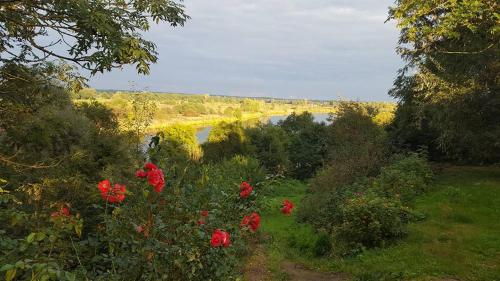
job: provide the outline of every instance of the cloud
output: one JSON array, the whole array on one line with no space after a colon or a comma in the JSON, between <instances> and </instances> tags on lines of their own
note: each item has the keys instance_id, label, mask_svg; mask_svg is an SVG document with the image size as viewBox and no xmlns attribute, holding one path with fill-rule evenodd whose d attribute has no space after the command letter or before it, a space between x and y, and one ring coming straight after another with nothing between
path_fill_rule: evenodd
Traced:
<instances>
[{"instance_id":1,"label":"cloud","mask_svg":"<svg viewBox=\"0 0 500 281\"><path fill-rule=\"evenodd\" d=\"M139 87L162 91L224 94L287 97L321 98L325 99L336 98L339 93L348 98L370 100L388 100L387 91L391 86L397 70L403 64L394 51L397 40L398 32L393 23L384 23L387 16L387 7L393 2L384 0L253 0L185 0L186 10L192 18L183 28L173 28L165 24L156 25L144 36L158 45L159 62L153 66L151 76L136 76L134 69L129 67L92 78L91 85L98 88L123 88L129 80L135 81Z\"/></svg>"}]
</instances>

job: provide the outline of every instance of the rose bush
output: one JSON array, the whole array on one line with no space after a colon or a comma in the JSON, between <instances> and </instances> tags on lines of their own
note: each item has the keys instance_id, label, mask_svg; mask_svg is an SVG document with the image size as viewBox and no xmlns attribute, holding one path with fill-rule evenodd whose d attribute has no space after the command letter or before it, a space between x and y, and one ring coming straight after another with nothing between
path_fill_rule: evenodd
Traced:
<instances>
[{"instance_id":1,"label":"rose bush","mask_svg":"<svg viewBox=\"0 0 500 281\"><path fill-rule=\"evenodd\" d=\"M260 220L255 203L258 197L250 183L250 178L259 178L259 174L243 168L244 173L231 172L229 177L224 177L224 185L215 177L208 177L215 171L220 172L226 167L225 163L211 165L209 170L200 168L198 178L180 180L168 176L168 170L148 162L143 169L119 181L127 184L112 184L110 180L103 180L97 184L95 202L91 207L95 213L88 227L83 223L86 218L79 215L78 210L84 206L72 207L64 202L53 205L55 210L44 215L16 212L14 208L8 208L10 217L17 217L18 224L25 223L0 232L0 253L11 253L0 257L1 270L8 276L8 280L23 279L34 274L49 280L230 280L238 278L238 272L234 270L238 262L237 257L246 250L249 235L259 228ZM16 198L8 194L0 193L2 206L16 206ZM245 198L241 198L239 185L250 191ZM36 216L36 232L27 222ZM237 160L241 167L253 162ZM7 215L3 210L0 217L4 223Z\"/></svg>"}]
</instances>

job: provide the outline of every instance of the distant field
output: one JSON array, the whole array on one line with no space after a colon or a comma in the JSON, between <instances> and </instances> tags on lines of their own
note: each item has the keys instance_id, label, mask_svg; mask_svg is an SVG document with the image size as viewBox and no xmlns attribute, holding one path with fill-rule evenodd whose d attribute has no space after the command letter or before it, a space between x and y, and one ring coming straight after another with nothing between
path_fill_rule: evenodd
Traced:
<instances>
[{"instance_id":1,"label":"distant field","mask_svg":"<svg viewBox=\"0 0 500 281\"><path fill-rule=\"evenodd\" d=\"M76 103L95 100L109 107L117 114L120 121L124 121L130 116L133 102L137 99L147 99L153 101L156 107L153 121L147 130L155 131L169 125L181 123L198 127L213 125L221 121L231 122L238 120L250 120L275 115L287 115L293 112L300 113L306 111L313 113L335 113L338 101L326 101L265 98L252 98L221 96L212 96L207 94L199 95L192 94L129 92L113 92L97 91L93 89L84 89L72 97ZM377 102L372 104L384 112L392 112L395 107L394 103Z\"/></svg>"}]
</instances>

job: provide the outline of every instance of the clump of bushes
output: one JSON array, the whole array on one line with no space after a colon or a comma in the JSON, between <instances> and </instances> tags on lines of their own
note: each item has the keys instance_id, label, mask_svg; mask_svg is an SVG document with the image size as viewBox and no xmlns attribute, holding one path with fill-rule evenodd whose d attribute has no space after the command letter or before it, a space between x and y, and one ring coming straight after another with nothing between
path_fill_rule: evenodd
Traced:
<instances>
[{"instance_id":1,"label":"clump of bushes","mask_svg":"<svg viewBox=\"0 0 500 281\"><path fill-rule=\"evenodd\" d=\"M386 197L397 197L406 202L412 201L417 196L425 192L432 178L432 172L426 160L417 154L413 153L406 156L396 154L394 162L389 165L382 168L380 173L374 182L374 188L382 195Z\"/></svg>"},{"instance_id":2,"label":"clump of bushes","mask_svg":"<svg viewBox=\"0 0 500 281\"><path fill-rule=\"evenodd\" d=\"M359 193L343 202L340 208L341 214L341 220L334 230L335 236L345 243L351 251L355 251L364 248L380 247L385 245L389 242L404 236L405 230L403 216L406 209L397 198L381 197L371 192Z\"/></svg>"},{"instance_id":3,"label":"clump of bushes","mask_svg":"<svg viewBox=\"0 0 500 281\"><path fill-rule=\"evenodd\" d=\"M341 103L332 124L327 127L328 145L328 153L325 166L309 182L309 188L298 214L298 219L309 222L319 230L325 229L332 236L333 250L337 254L354 254L365 248L382 247L404 236L406 223L420 217L409 206L413 199L426 191L432 177L432 172L424 156L416 154L391 155L391 148L388 137L383 127L373 122L378 111L374 108L359 103Z\"/></svg>"},{"instance_id":4,"label":"clump of bushes","mask_svg":"<svg viewBox=\"0 0 500 281\"><path fill-rule=\"evenodd\" d=\"M365 248L382 247L389 244L405 235L406 223L421 218L421 215L412 210L409 204L412 199L426 191L432 176L431 170L423 157L415 154L404 155L398 155L394 157L395 161L381 169L381 173L374 178L364 177L357 178L353 183L340 185L328 192L321 190L322 199L319 204L313 205L304 204L299 213L299 218L310 222L318 228L325 228L332 235L335 253L343 255L356 253ZM324 175L320 173L310 184L315 184ZM314 194L314 197L306 198L306 202L312 198L319 198L318 194ZM397 181L397 177L401 177L401 181Z\"/></svg>"}]
</instances>

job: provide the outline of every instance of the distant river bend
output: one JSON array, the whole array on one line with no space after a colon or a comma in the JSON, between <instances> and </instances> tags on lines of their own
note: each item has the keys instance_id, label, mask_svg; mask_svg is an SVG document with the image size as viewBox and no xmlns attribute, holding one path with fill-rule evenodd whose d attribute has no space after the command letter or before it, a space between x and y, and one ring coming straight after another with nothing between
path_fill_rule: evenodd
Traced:
<instances>
[{"instance_id":1,"label":"distant river bend","mask_svg":"<svg viewBox=\"0 0 500 281\"><path fill-rule=\"evenodd\" d=\"M196 135L199 145L207 141L209 134L213 127L214 126L204 126L206 127L201 127L197 129ZM261 118L260 121L264 123L269 122L276 125L280 121L285 120L288 115L276 115L272 116L269 116ZM319 123L322 122L328 123L329 114L325 113L313 113L314 121ZM150 134L145 136L144 141L142 146L144 151L146 151L148 146L151 139L154 135Z\"/></svg>"}]
</instances>

